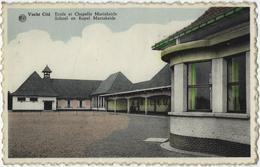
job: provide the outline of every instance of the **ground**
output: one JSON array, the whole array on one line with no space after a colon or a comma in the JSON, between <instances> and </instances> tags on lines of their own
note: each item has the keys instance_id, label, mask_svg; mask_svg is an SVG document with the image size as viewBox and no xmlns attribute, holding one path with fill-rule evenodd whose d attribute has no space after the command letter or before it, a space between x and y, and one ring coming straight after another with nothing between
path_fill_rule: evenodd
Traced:
<instances>
[{"instance_id":1,"label":"ground","mask_svg":"<svg viewBox=\"0 0 260 167\"><path fill-rule=\"evenodd\" d=\"M192 156L164 150L160 146L161 143L143 141L148 138L168 138L169 134L169 117L165 116L150 116L130 114L119 114L103 112L9 112L8 117L9 122L8 135L9 158L16 157L16 158L25 157L177 157Z\"/></svg>"}]
</instances>

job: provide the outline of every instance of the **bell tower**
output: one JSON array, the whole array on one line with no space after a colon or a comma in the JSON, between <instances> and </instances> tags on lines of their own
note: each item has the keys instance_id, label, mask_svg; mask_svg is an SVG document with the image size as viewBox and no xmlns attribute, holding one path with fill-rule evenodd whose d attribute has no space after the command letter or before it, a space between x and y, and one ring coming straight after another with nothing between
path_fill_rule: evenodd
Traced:
<instances>
[{"instance_id":1,"label":"bell tower","mask_svg":"<svg viewBox=\"0 0 260 167\"><path fill-rule=\"evenodd\" d=\"M46 66L43 71L42 71L44 75L44 79L48 78L49 80L50 76L50 72L51 74L52 72L48 66L47 64Z\"/></svg>"}]
</instances>

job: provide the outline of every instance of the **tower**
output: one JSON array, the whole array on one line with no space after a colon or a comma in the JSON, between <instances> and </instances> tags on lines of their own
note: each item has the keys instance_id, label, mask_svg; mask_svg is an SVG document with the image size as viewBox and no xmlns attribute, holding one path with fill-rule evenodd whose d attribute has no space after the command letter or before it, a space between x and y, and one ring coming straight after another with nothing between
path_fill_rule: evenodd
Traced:
<instances>
[{"instance_id":1,"label":"tower","mask_svg":"<svg viewBox=\"0 0 260 167\"><path fill-rule=\"evenodd\" d=\"M43 72L45 80L46 78L50 78L50 73L52 72L48 66L47 64L46 66L42 72Z\"/></svg>"}]
</instances>

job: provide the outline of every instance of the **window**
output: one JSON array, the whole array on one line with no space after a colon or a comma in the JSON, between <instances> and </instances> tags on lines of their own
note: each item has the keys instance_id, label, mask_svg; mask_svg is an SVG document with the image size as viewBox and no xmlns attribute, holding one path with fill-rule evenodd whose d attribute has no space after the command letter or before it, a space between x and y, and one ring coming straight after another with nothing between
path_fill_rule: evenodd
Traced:
<instances>
[{"instance_id":1,"label":"window","mask_svg":"<svg viewBox=\"0 0 260 167\"><path fill-rule=\"evenodd\" d=\"M70 105L70 100L67 100L67 108L68 108L72 107Z\"/></svg>"},{"instance_id":2,"label":"window","mask_svg":"<svg viewBox=\"0 0 260 167\"><path fill-rule=\"evenodd\" d=\"M163 102L164 105L168 105L168 98L164 97Z\"/></svg>"},{"instance_id":3,"label":"window","mask_svg":"<svg viewBox=\"0 0 260 167\"><path fill-rule=\"evenodd\" d=\"M150 105L154 105L155 104L154 100L155 101L154 99L150 99Z\"/></svg>"},{"instance_id":4,"label":"window","mask_svg":"<svg viewBox=\"0 0 260 167\"><path fill-rule=\"evenodd\" d=\"M139 99L140 105L144 105L144 99L140 99L140 101Z\"/></svg>"},{"instance_id":5,"label":"window","mask_svg":"<svg viewBox=\"0 0 260 167\"><path fill-rule=\"evenodd\" d=\"M24 97L18 97L18 101L22 102L26 100L26 98Z\"/></svg>"},{"instance_id":6,"label":"window","mask_svg":"<svg viewBox=\"0 0 260 167\"><path fill-rule=\"evenodd\" d=\"M246 111L246 63L246 59L244 55L241 55L233 57L227 59L228 71L228 83L227 88L228 86L227 98L228 108L228 112L239 113L245 113Z\"/></svg>"},{"instance_id":7,"label":"window","mask_svg":"<svg viewBox=\"0 0 260 167\"><path fill-rule=\"evenodd\" d=\"M191 63L188 64L188 110L191 111L211 111L211 63L212 62L208 61L207 62L203 62Z\"/></svg>"},{"instance_id":8,"label":"window","mask_svg":"<svg viewBox=\"0 0 260 167\"><path fill-rule=\"evenodd\" d=\"M31 96L30 101L34 102L38 101L38 98L34 97L32 97Z\"/></svg>"},{"instance_id":9,"label":"window","mask_svg":"<svg viewBox=\"0 0 260 167\"><path fill-rule=\"evenodd\" d=\"M157 98L157 105L161 105L161 99L159 98Z\"/></svg>"}]
</instances>

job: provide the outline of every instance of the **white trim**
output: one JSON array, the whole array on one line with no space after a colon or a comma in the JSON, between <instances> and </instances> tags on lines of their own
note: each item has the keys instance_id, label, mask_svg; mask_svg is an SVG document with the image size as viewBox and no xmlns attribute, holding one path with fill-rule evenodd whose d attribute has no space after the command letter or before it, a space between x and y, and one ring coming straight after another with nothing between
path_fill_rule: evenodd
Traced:
<instances>
[{"instance_id":1,"label":"white trim","mask_svg":"<svg viewBox=\"0 0 260 167\"><path fill-rule=\"evenodd\" d=\"M214 112L216 113L212 112L180 112L182 113L174 112L168 112L168 115L172 116L181 117L211 117L220 118L241 119L249 119L250 117L250 115L246 113L241 114L237 113L220 113Z\"/></svg>"},{"instance_id":2,"label":"white trim","mask_svg":"<svg viewBox=\"0 0 260 167\"><path fill-rule=\"evenodd\" d=\"M169 88L171 88L171 85L168 86L156 87L144 89L139 89L131 91L127 91L114 93L107 94L101 95L99 96L105 97L103 96L108 96L122 94L132 93L135 92L146 91L158 89Z\"/></svg>"}]
</instances>

